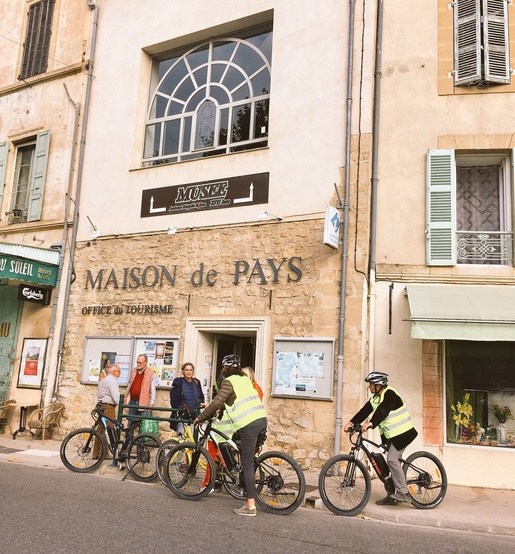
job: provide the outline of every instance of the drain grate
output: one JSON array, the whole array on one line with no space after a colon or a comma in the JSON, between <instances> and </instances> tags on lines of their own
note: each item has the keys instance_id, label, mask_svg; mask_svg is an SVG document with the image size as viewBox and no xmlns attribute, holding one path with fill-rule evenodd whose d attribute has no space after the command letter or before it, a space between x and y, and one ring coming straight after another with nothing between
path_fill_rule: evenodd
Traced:
<instances>
[{"instance_id":1,"label":"drain grate","mask_svg":"<svg viewBox=\"0 0 515 554\"><path fill-rule=\"evenodd\" d=\"M9 454L19 452L23 451L20 449L6 448L8 447L6 447L0 446L0 454Z\"/></svg>"}]
</instances>

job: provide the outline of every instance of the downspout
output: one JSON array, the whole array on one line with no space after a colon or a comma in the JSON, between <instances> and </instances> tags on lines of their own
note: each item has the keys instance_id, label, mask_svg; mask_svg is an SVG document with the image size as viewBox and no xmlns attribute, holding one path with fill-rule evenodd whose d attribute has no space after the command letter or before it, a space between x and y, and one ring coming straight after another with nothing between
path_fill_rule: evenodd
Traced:
<instances>
[{"instance_id":1,"label":"downspout","mask_svg":"<svg viewBox=\"0 0 515 554\"><path fill-rule=\"evenodd\" d=\"M382 55L383 15L383 0L378 0L377 10L375 63L374 84L373 117L372 130L373 136L371 170L371 192L370 225L369 270L369 284L370 288L369 299L369 371L374 371L375 367L375 329L376 295L376 246L378 168L379 121L380 101L380 95Z\"/></svg>"},{"instance_id":2,"label":"downspout","mask_svg":"<svg viewBox=\"0 0 515 554\"><path fill-rule=\"evenodd\" d=\"M81 190L85 148L88 118L94 65L96 41L98 24L99 9L93 0L87 0L87 4L90 9L94 11L91 39L91 45L88 66L87 80L84 101L84 107L82 119L82 125L80 141L79 156L77 167L77 180L74 205L72 229L70 244L70 252L68 269L66 277L65 294L63 309L63 314L60 331L58 347L56 375L53 390L53 397L56 398L59 385L59 377L61 368L64 344L66 332L67 315L70 292L73 276L73 263L76 246L76 241L79 216L79 209ZM70 102L77 106L70 97L69 98Z\"/></svg>"},{"instance_id":3,"label":"downspout","mask_svg":"<svg viewBox=\"0 0 515 554\"><path fill-rule=\"evenodd\" d=\"M342 419L343 377L344 343L346 308L346 293L348 246L349 199L350 193L351 134L352 100L353 51L354 35L355 0L349 0L349 24L348 47L347 89L346 112L345 147L344 195L343 216L343 229L342 244L340 294L338 330L337 377L336 386L337 395L336 402L335 437L334 454L340 454Z\"/></svg>"}]
</instances>

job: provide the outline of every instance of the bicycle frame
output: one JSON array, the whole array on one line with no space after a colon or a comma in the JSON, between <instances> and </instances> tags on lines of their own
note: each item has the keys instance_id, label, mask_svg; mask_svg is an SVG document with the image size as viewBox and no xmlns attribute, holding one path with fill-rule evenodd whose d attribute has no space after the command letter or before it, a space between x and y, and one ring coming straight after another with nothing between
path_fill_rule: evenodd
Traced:
<instances>
[{"instance_id":1,"label":"bicycle frame","mask_svg":"<svg viewBox=\"0 0 515 554\"><path fill-rule=\"evenodd\" d=\"M96 428L96 423L100 422L104 430L108 447L113 457L113 464L117 461L119 450L119 446L126 442L128 443L133 436L133 427L135 427L135 422L131 421L127 427L125 427L116 420L105 415L101 406L97 405L92 414L95 423L93 428ZM121 433L126 434L122 442L121 438ZM96 414L99 418L94 418ZM112 427L108 425L111 423Z\"/></svg>"}]
</instances>

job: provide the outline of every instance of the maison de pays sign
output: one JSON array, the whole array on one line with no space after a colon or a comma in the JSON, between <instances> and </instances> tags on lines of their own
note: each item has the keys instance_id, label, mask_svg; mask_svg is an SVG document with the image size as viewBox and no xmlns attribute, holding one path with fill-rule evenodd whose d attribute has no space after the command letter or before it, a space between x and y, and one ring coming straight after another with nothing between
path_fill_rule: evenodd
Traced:
<instances>
[{"instance_id":1,"label":"maison de pays sign","mask_svg":"<svg viewBox=\"0 0 515 554\"><path fill-rule=\"evenodd\" d=\"M128 291L136 289L151 289L169 287L188 283L195 287L212 287L227 281L227 276L221 273L215 268L207 267L204 263L200 263L199 267L193 270L182 271L177 265L170 266L154 265L127 267L121 269L109 268L103 268L96 270L86 269L84 288L91 291L96 290L113 290ZM229 277L233 286L243 285L253 283L260 285L272 284L295 283L300 281L302 277L302 257L295 257L276 259L272 258L252 260L234 260ZM153 315L171 313L174 308L170 305L141 304L135 305L124 304L120 305L103 305L83 306L82 315L143 314Z\"/></svg>"}]
</instances>

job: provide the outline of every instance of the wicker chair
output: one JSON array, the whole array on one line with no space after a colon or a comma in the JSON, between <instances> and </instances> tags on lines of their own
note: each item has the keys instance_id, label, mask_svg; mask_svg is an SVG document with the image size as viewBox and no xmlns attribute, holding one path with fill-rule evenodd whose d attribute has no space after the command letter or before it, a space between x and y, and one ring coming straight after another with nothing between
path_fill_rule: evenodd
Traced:
<instances>
[{"instance_id":1,"label":"wicker chair","mask_svg":"<svg viewBox=\"0 0 515 554\"><path fill-rule=\"evenodd\" d=\"M32 432L32 429L41 430L42 432L42 440L44 443L46 430L50 430L56 427L62 440L63 437L62 432L59 424L59 420L64 407L62 403L57 402L33 411L27 424L28 429ZM31 433L30 437L32 437Z\"/></svg>"},{"instance_id":2,"label":"wicker chair","mask_svg":"<svg viewBox=\"0 0 515 554\"><path fill-rule=\"evenodd\" d=\"M10 432L13 432L10 424L10 418L16 404L16 400L10 399L0 403L0 428L9 427Z\"/></svg>"}]
</instances>

